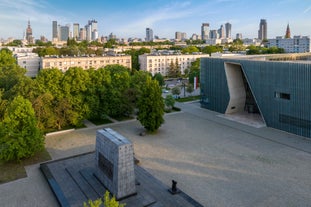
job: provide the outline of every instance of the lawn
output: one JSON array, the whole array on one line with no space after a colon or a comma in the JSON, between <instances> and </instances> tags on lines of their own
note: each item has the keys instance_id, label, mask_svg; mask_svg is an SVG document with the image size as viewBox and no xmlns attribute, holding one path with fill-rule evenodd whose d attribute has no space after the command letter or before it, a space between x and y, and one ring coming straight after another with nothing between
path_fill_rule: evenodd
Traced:
<instances>
[{"instance_id":1,"label":"lawn","mask_svg":"<svg viewBox=\"0 0 311 207\"><path fill-rule=\"evenodd\" d=\"M186 102L200 100L201 95L200 97L200 95L196 96L190 96L182 98L176 99L177 102Z\"/></svg>"},{"instance_id":2,"label":"lawn","mask_svg":"<svg viewBox=\"0 0 311 207\"><path fill-rule=\"evenodd\" d=\"M30 158L22 160L21 162L16 162L10 161L12 162L6 162L0 161L0 167L1 171L0 176L0 184L12 181L18 179L23 178L27 176L26 173L24 166L30 165L42 162L49 160L51 160L51 158L48 152L45 149L40 152L39 152L34 156Z\"/></svg>"}]
</instances>

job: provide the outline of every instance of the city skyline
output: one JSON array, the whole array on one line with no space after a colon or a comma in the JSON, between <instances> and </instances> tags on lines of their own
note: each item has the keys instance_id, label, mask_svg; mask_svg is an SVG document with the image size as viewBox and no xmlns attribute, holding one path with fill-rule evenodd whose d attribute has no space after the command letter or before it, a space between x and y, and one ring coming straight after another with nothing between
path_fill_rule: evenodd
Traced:
<instances>
[{"instance_id":1,"label":"city skyline","mask_svg":"<svg viewBox=\"0 0 311 207\"><path fill-rule=\"evenodd\" d=\"M200 35L202 23L209 23L211 29L216 29L228 22L232 25L231 35L233 39L237 33L242 33L243 38L257 38L260 19L267 19L268 38L274 38L285 34L288 22L291 29L292 35L311 35L311 21L304 21L311 18L311 2L294 0L278 0L272 1L264 0L260 1L234 0L213 0L209 1L199 0L191 0L175 1L171 0L143 1L136 1L134 5L131 1L106 2L95 0L91 3L87 2L79 2L79 4L68 1L54 0L17 0L13 1L7 0L2 0L0 4L2 11L0 15L0 37L5 39L11 37L19 39L23 38L29 19L32 29L33 35L37 40L42 35L51 40L52 38L52 21L56 21L62 24L70 24L72 29L73 23L78 23L82 26L90 19L96 19L98 22L98 32L100 36L107 36L111 33L115 34L118 38L127 38L132 37L145 38L146 32L146 28L151 28L154 34L162 38L174 38L175 32L180 31L186 32L188 37L191 37L193 33Z\"/></svg>"}]
</instances>

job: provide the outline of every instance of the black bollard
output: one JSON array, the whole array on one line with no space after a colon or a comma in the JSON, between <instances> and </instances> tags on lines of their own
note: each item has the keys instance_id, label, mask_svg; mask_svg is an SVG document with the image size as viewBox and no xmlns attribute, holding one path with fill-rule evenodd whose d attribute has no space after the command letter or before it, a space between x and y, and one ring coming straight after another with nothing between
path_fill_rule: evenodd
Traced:
<instances>
[{"instance_id":1,"label":"black bollard","mask_svg":"<svg viewBox=\"0 0 311 207\"><path fill-rule=\"evenodd\" d=\"M175 194L176 194L180 193L180 189L179 191L177 187L177 181L173 180L172 180L172 187L169 189L168 190L170 193L174 195Z\"/></svg>"}]
</instances>

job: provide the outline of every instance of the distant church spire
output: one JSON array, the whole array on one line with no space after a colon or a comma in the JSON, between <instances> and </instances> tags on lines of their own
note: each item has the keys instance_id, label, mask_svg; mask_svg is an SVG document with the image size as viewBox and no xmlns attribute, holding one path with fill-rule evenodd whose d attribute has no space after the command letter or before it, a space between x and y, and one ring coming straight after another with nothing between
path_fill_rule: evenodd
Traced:
<instances>
[{"instance_id":1,"label":"distant church spire","mask_svg":"<svg viewBox=\"0 0 311 207\"><path fill-rule=\"evenodd\" d=\"M289 25L288 23L286 31L285 38L291 38L290 27L289 29Z\"/></svg>"}]
</instances>

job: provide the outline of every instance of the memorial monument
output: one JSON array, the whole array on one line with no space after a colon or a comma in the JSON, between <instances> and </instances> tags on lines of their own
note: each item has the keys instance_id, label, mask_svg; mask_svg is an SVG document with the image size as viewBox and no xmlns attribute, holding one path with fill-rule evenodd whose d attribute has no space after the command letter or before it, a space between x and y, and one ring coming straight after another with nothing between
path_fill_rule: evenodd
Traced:
<instances>
[{"instance_id":1,"label":"memorial monument","mask_svg":"<svg viewBox=\"0 0 311 207\"><path fill-rule=\"evenodd\" d=\"M129 140L113 130L109 128L105 128L96 132L96 145L95 158L97 167L95 176L96 175L99 179L111 193L115 196L117 200L136 194L135 178L134 165L134 155L132 143Z\"/></svg>"}]
</instances>

